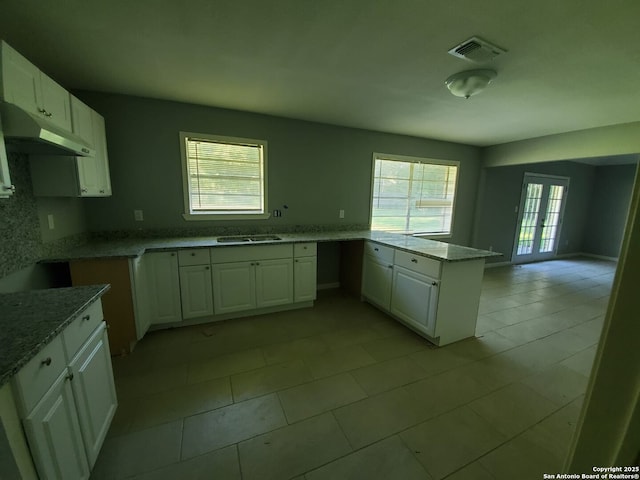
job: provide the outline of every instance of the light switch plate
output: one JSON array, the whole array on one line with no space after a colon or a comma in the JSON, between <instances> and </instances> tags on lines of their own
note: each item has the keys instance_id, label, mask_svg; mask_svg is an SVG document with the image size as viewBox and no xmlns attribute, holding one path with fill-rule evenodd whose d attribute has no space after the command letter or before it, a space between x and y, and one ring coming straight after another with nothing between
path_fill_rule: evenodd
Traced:
<instances>
[{"instance_id":1,"label":"light switch plate","mask_svg":"<svg viewBox=\"0 0 640 480\"><path fill-rule=\"evenodd\" d=\"M135 221L142 221L144 220L143 215L143 211L141 210L134 210L134 217Z\"/></svg>"},{"instance_id":2,"label":"light switch plate","mask_svg":"<svg viewBox=\"0 0 640 480\"><path fill-rule=\"evenodd\" d=\"M48 214L47 217L48 224L48 228L52 231L55 227L54 215L52 214Z\"/></svg>"},{"instance_id":3,"label":"light switch plate","mask_svg":"<svg viewBox=\"0 0 640 480\"><path fill-rule=\"evenodd\" d=\"M344 217L345 219L345 210L341 209L339 211L339 218L343 219Z\"/></svg>"}]
</instances>

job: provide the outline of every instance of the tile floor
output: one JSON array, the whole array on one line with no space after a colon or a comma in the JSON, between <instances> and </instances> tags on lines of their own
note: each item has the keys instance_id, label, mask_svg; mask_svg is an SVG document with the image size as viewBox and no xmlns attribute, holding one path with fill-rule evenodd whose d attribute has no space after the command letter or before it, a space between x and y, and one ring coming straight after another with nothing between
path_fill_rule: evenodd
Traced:
<instances>
[{"instance_id":1,"label":"tile floor","mask_svg":"<svg viewBox=\"0 0 640 480\"><path fill-rule=\"evenodd\" d=\"M615 268L611 262L582 258L486 270L476 337L438 349L377 310L338 291L322 292L314 308L147 334L132 355L113 359L120 405L91 479L309 479L435 479L464 480L541 479L542 473L559 471L580 409L604 316Z\"/></svg>"}]
</instances>

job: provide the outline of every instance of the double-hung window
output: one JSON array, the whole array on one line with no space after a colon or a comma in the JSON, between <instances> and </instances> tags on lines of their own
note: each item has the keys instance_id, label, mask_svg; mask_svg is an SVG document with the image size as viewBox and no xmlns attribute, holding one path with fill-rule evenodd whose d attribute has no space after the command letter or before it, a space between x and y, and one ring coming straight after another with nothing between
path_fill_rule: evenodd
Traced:
<instances>
[{"instance_id":1,"label":"double-hung window","mask_svg":"<svg viewBox=\"0 0 640 480\"><path fill-rule=\"evenodd\" d=\"M459 166L459 162L374 153L373 162L373 177L371 211L371 229L404 233L447 236L451 234Z\"/></svg>"},{"instance_id":2,"label":"double-hung window","mask_svg":"<svg viewBox=\"0 0 640 480\"><path fill-rule=\"evenodd\" d=\"M189 220L198 220L267 218L267 141L181 132L180 134L183 172L183 179L185 202L185 218Z\"/></svg>"}]
</instances>

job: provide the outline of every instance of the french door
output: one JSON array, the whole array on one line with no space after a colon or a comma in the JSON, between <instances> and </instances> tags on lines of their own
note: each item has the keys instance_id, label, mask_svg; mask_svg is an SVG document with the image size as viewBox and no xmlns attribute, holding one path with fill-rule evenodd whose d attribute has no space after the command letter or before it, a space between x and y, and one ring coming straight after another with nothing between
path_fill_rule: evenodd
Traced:
<instances>
[{"instance_id":1,"label":"french door","mask_svg":"<svg viewBox=\"0 0 640 480\"><path fill-rule=\"evenodd\" d=\"M524 179L521 198L516 235L512 257L512 263L518 263L548 259L554 256L556 252L562 223L563 212L568 190L569 178L526 173Z\"/></svg>"}]
</instances>

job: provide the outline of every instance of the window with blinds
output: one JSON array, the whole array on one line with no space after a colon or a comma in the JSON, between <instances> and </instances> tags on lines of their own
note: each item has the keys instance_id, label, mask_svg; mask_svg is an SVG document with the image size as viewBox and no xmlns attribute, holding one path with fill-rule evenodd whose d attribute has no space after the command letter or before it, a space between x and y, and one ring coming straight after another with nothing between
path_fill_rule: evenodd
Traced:
<instances>
[{"instance_id":1,"label":"window with blinds","mask_svg":"<svg viewBox=\"0 0 640 480\"><path fill-rule=\"evenodd\" d=\"M210 214L262 215L266 213L265 199L266 195L266 142L255 140L181 133L186 196L185 207L191 215Z\"/></svg>"},{"instance_id":2,"label":"window with blinds","mask_svg":"<svg viewBox=\"0 0 640 480\"><path fill-rule=\"evenodd\" d=\"M459 163L409 157L374 154L374 160L371 211L371 229L376 230L383 230L403 233L444 235L451 234Z\"/></svg>"}]
</instances>

